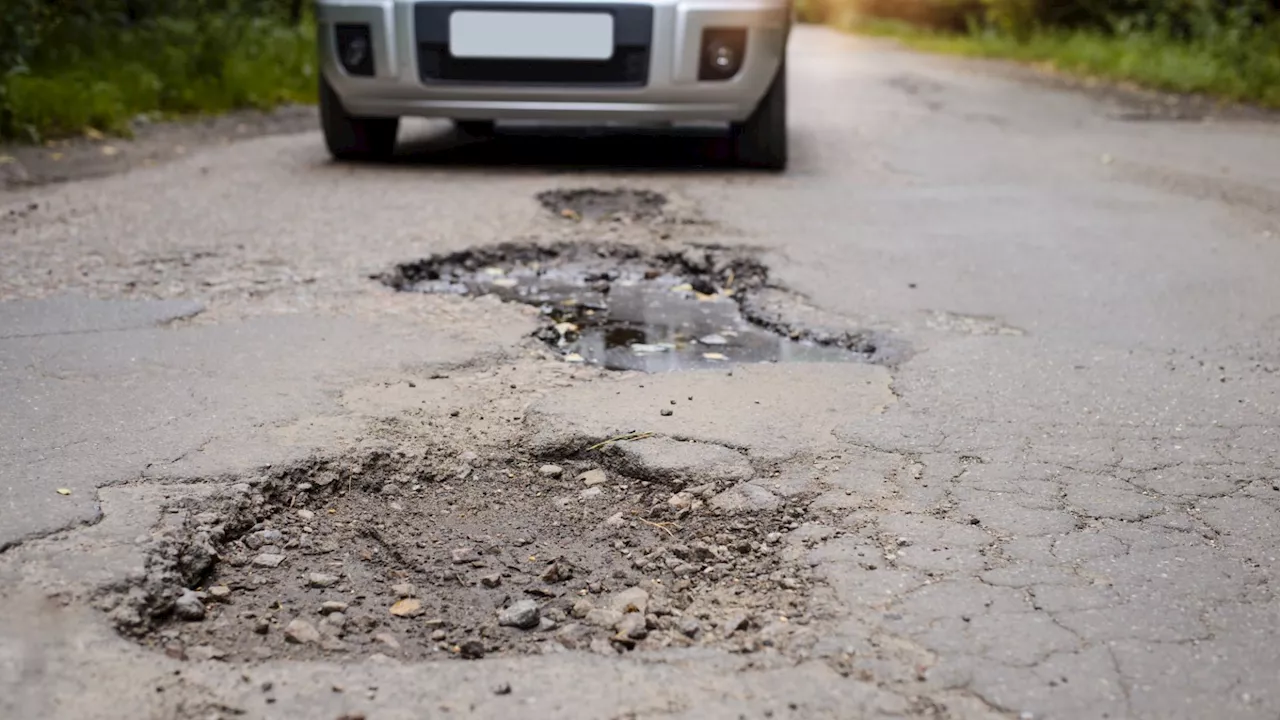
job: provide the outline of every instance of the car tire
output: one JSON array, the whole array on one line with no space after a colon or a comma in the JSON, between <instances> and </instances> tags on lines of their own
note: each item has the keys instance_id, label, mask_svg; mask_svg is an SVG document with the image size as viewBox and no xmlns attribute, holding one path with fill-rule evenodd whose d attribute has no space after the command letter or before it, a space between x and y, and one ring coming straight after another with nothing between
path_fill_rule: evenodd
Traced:
<instances>
[{"instance_id":1,"label":"car tire","mask_svg":"<svg viewBox=\"0 0 1280 720\"><path fill-rule=\"evenodd\" d=\"M399 118L373 118L353 116L347 112L337 94L327 80L322 76L320 82L320 108L321 122L326 144L330 153L335 159L343 161L385 161L391 158L394 152L398 130Z\"/></svg>"},{"instance_id":2,"label":"car tire","mask_svg":"<svg viewBox=\"0 0 1280 720\"><path fill-rule=\"evenodd\" d=\"M741 166L760 169L780 171L785 169L788 162L786 112L786 68L785 60L779 66L777 73L768 90L754 111L745 122L735 124L732 128L734 159Z\"/></svg>"},{"instance_id":3,"label":"car tire","mask_svg":"<svg viewBox=\"0 0 1280 720\"><path fill-rule=\"evenodd\" d=\"M478 137L480 138L494 136L496 129L496 125L495 121L489 120L460 120L455 122L456 129L463 134L473 137Z\"/></svg>"}]
</instances>

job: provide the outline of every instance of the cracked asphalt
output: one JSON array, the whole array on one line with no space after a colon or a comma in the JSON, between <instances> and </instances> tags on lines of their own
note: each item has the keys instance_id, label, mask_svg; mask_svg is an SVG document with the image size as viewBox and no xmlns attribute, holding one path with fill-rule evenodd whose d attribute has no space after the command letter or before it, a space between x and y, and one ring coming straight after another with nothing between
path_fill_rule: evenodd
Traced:
<instances>
[{"instance_id":1,"label":"cracked asphalt","mask_svg":"<svg viewBox=\"0 0 1280 720\"><path fill-rule=\"evenodd\" d=\"M709 137L513 136L473 143L434 123L414 123L399 162L383 168L331 165L315 131L194 147L174 160L113 175L0 191L0 716L19 718L788 718L1278 718L1280 707L1280 177L1280 124L1222 113L1194 123L1134 111L1155 100L1053 87L1005 67L927 57L827 31L801 27L791 53L794 166L777 178L718 167L723 148ZM621 652L568 651L406 661L363 645L305 660L284 654L183 660L117 633L124 596L151 603L157 544L172 523L196 525L201 501L254 492L249 481L320 459L408 449L448 462L469 450L496 473L638 429L706 453L634 452L630 473L703 473L726 484L711 504L722 514L798 508L776 552L814 609L794 643L743 649L712 644ZM877 331L908 349L891 364L786 364L645 376L566 364L533 339L537 312L491 299L398 293L370 278L400 263L497 242L576 241L755 250L797 315ZM668 196L673 223L575 223L539 207L541 191L620 185Z\"/></svg>"}]
</instances>

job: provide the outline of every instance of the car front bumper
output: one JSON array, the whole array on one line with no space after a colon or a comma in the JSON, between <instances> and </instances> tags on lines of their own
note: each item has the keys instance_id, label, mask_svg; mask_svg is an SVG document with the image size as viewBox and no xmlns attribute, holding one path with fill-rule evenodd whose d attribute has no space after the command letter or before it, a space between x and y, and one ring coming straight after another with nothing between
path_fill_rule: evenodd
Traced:
<instances>
[{"instance_id":1,"label":"car front bumper","mask_svg":"<svg viewBox=\"0 0 1280 720\"><path fill-rule=\"evenodd\" d=\"M599 4L619 8L632 8L650 18L651 26L644 61L648 70L641 82L621 83L441 80L431 77L436 58L429 55L428 37L458 0L318 0L320 68L350 114L373 117L416 116L474 120L558 120L578 122L623 122L742 121L751 114L782 65L790 29L790 8L788 0L611 0ZM730 80L699 80L703 28L744 27L747 39L741 68ZM334 26L344 22L368 25L375 69L370 77L349 74L338 60ZM489 6L506 10L540 6L528 0L464 0L468 8ZM587 9L597 4L586 0L557 1L557 7Z\"/></svg>"}]
</instances>

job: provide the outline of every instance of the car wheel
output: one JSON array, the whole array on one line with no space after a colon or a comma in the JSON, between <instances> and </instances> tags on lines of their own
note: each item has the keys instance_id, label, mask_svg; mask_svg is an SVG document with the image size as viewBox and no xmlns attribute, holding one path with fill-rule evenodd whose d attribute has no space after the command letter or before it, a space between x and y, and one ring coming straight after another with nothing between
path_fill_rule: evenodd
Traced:
<instances>
[{"instance_id":1,"label":"car wheel","mask_svg":"<svg viewBox=\"0 0 1280 720\"><path fill-rule=\"evenodd\" d=\"M784 170L787 164L786 83L786 66L784 60L779 67L777 73L768 90L747 121L732 126L735 161L741 166L771 170Z\"/></svg>"},{"instance_id":2,"label":"car wheel","mask_svg":"<svg viewBox=\"0 0 1280 720\"><path fill-rule=\"evenodd\" d=\"M455 121L455 127L462 133L474 137L488 137L494 135L496 125L494 121L488 120L471 120L463 121Z\"/></svg>"},{"instance_id":3,"label":"car wheel","mask_svg":"<svg viewBox=\"0 0 1280 720\"><path fill-rule=\"evenodd\" d=\"M322 76L320 82L320 111L322 128L328 150L335 159L346 161L383 161L391 158L394 152L398 130L399 118L378 118L356 117L349 114L343 106L339 97L327 80Z\"/></svg>"}]
</instances>

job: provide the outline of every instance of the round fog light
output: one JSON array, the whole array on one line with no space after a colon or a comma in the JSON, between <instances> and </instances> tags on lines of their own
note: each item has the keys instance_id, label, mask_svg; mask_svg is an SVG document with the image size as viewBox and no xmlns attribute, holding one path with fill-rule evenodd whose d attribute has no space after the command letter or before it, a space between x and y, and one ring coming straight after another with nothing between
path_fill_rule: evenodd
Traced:
<instances>
[{"instance_id":1,"label":"round fog light","mask_svg":"<svg viewBox=\"0 0 1280 720\"><path fill-rule=\"evenodd\" d=\"M737 59L735 51L730 47L724 44L716 43L711 46L708 50L709 62L713 67L722 72L728 72L735 66Z\"/></svg>"},{"instance_id":2,"label":"round fog light","mask_svg":"<svg viewBox=\"0 0 1280 720\"><path fill-rule=\"evenodd\" d=\"M355 37L348 42L343 52L344 61L348 68L355 68L361 65L367 58L369 49L367 41L362 37Z\"/></svg>"}]
</instances>

